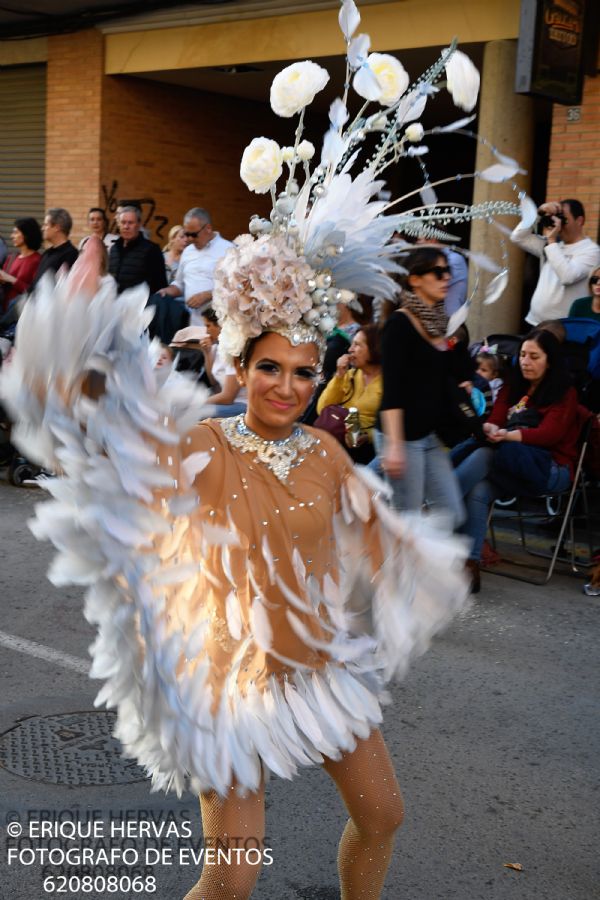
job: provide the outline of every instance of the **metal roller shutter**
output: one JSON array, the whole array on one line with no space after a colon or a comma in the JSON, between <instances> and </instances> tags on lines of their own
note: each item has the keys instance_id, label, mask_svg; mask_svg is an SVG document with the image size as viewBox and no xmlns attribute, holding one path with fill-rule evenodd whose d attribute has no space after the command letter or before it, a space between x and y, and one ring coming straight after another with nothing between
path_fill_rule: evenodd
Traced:
<instances>
[{"instance_id":1,"label":"metal roller shutter","mask_svg":"<svg viewBox=\"0 0 600 900\"><path fill-rule=\"evenodd\" d=\"M41 224L44 213L46 77L46 65L27 65L0 68L0 232L10 246L10 235L15 217L34 216Z\"/></svg>"}]
</instances>

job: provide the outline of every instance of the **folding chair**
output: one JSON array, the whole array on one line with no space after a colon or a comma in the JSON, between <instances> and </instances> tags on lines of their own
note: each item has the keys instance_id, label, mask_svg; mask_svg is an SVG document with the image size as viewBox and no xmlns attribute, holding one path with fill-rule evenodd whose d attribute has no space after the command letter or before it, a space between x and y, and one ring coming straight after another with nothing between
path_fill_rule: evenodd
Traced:
<instances>
[{"instance_id":1,"label":"folding chair","mask_svg":"<svg viewBox=\"0 0 600 900\"><path fill-rule=\"evenodd\" d=\"M579 440L579 451L572 483L568 490L558 493L545 493L529 497L517 497L514 516L503 514L503 522L517 519L520 544L528 555L550 560L549 565L541 579L503 570L495 566L489 570L494 574L537 585L544 585L551 579L557 562L569 563L573 574L580 574L582 568L589 568L593 563L594 550L587 482L583 465L592 424L591 414L582 425ZM527 521L535 520L539 524L552 521L558 516L552 511L550 500L559 499L561 506L565 504L559 531L552 553L533 549L528 545L525 527ZM582 563L576 560L575 519L583 519L585 524L586 545L589 561ZM497 545L494 521L494 505L492 503L488 520L488 528L493 549L497 552ZM502 557L499 561L508 563L513 566L533 568L528 561ZM542 501L547 509L545 514L539 510L527 510L523 507L528 503L530 507L532 501ZM561 554L568 529L569 556ZM544 569L536 565L535 570L544 573ZM576 512L579 505L581 512Z\"/></svg>"}]
</instances>

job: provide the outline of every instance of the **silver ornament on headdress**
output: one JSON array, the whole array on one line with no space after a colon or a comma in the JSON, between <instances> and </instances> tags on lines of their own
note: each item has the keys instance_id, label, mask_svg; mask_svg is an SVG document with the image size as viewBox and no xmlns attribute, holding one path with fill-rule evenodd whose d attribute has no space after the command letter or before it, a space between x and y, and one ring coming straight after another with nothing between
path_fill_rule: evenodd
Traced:
<instances>
[{"instance_id":1,"label":"silver ornament on headdress","mask_svg":"<svg viewBox=\"0 0 600 900\"><path fill-rule=\"evenodd\" d=\"M444 81L456 105L469 114L476 105L480 74L454 41L414 84L398 60L388 54L369 53L369 35L355 35L361 18L354 0L341 0L339 22L347 47L344 93L332 103L329 112L330 127L325 135L320 159L311 173L310 164L316 149L302 138L305 109L330 79L325 69L309 61L293 63L277 74L271 89L271 106L276 114L288 118L299 115L293 146L281 149L275 141L262 137L254 139L243 153L240 171L243 182L256 193L271 193L272 211L269 218L252 217L249 229L257 242L284 243L289 252L288 275L296 268L306 275L302 306L295 315L288 310L279 324L293 340L296 324L301 321L325 336L335 328L339 301L355 308L357 295L394 300L400 290L396 278L404 270L397 260L403 243L393 241L396 232L450 242L458 240L447 227L475 219L511 215L529 218L532 203L513 181L522 170L517 163L465 127L476 117L471 115L441 127L425 130L419 121L430 98L440 91L437 82ZM422 143L425 136L465 134L486 145L497 161L481 171L458 175L432 182L423 160L429 148ZM473 204L438 202L436 185L467 178L509 183L518 200ZM423 175L423 186L398 198L384 197L382 172L405 156L414 158ZM495 302L506 284L506 252L500 265L485 256L464 251L475 269L495 274L485 289L485 302ZM249 325L235 315L235 327L247 332L236 341L229 335L229 347L244 346L244 339L256 335L257 312L249 307L263 301L254 292L245 298ZM368 135L376 135L376 144L358 174L350 175ZM349 87L367 101L353 118L348 111ZM278 195L275 187L287 165L288 171L283 188ZM287 290L277 271L269 285ZM370 101L380 104L374 114L365 112ZM227 300L223 305L223 319L230 315ZM233 291L237 282L230 280L225 289ZM466 315L472 296L460 311ZM410 209L396 212L403 201Z\"/></svg>"}]
</instances>

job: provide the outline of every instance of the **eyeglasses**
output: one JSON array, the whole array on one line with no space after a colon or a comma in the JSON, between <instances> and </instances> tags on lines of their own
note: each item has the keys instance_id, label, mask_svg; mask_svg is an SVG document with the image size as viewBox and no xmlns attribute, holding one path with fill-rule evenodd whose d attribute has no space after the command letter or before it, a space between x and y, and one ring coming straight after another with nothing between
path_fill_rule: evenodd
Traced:
<instances>
[{"instance_id":1,"label":"eyeglasses","mask_svg":"<svg viewBox=\"0 0 600 900\"><path fill-rule=\"evenodd\" d=\"M590 277L589 281L590 285L594 285L599 283L600 281L600 276L595 275Z\"/></svg>"},{"instance_id":2,"label":"eyeglasses","mask_svg":"<svg viewBox=\"0 0 600 900\"><path fill-rule=\"evenodd\" d=\"M192 239L196 239L199 234L206 228L208 223L206 223L197 231L192 232L188 231L184 231L184 236Z\"/></svg>"},{"instance_id":3,"label":"eyeglasses","mask_svg":"<svg viewBox=\"0 0 600 900\"><path fill-rule=\"evenodd\" d=\"M418 272L412 273L422 276L428 274L434 274L437 280L441 280L445 276L451 276L451 270L449 266L441 266L437 265L439 266L434 266L422 272Z\"/></svg>"}]
</instances>

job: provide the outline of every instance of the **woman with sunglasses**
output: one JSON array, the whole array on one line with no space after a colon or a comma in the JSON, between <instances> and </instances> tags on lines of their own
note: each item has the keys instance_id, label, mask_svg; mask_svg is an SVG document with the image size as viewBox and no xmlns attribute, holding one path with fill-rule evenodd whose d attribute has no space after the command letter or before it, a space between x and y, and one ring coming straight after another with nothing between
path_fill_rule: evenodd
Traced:
<instances>
[{"instance_id":1,"label":"woman with sunglasses","mask_svg":"<svg viewBox=\"0 0 600 900\"><path fill-rule=\"evenodd\" d=\"M444 306L451 273L445 256L437 247L422 247L410 253L404 263L407 272L400 308L391 314L384 328L382 337L383 397L380 413L383 441L380 463L392 486L394 508L419 511L425 502L449 514L454 526L459 526L464 517L464 509L457 482L445 451L436 433L444 420L448 404L447 391L455 360L445 337L448 321Z\"/></svg>"},{"instance_id":2,"label":"woman with sunglasses","mask_svg":"<svg viewBox=\"0 0 600 900\"><path fill-rule=\"evenodd\" d=\"M590 296L580 298L574 301L569 310L569 317L574 317L585 318L595 320L600 322L600 266L594 269L591 274L588 283Z\"/></svg>"}]
</instances>

